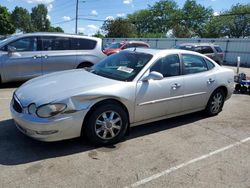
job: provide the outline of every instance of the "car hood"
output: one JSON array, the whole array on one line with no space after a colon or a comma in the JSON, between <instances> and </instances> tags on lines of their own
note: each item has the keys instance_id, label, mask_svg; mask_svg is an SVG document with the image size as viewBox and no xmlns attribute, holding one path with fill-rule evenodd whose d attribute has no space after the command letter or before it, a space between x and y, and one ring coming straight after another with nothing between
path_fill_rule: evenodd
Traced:
<instances>
[{"instance_id":1,"label":"car hood","mask_svg":"<svg viewBox=\"0 0 250 188\"><path fill-rule=\"evenodd\" d=\"M118 81L102 77L86 71L84 70L72 70L68 71L63 71L50 74L35 78L27 82L20 87L15 92L16 97L20 100L21 104L25 107L32 103L36 103L38 106L56 101L80 94L88 93L92 90L100 89L101 88L110 87L113 85L120 84L120 81Z\"/></svg>"}]
</instances>

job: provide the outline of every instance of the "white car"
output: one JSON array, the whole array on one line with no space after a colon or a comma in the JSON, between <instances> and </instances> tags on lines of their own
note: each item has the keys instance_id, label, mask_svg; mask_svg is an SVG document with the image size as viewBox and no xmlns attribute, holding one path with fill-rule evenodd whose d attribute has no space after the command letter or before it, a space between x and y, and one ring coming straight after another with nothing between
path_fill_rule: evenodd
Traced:
<instances>
[{"instance_id":1,"label":"white car","mask_svg":"<svg viewBox=\"0 0 250 188\"><path fill-rule=\"evenodd\" d=\"M109 144L118 142L125 134L129 127L184 114L204 110L211 116L216 115L222 110L224 101L230 98L234 89L234 74L232 70L224 68L220 66L212 60L205 56L195 52L180 50L162 50L142 49L124 50L108 57L96 64L90 70L74 70L55 73L36 78L27 82L15 91L13 97L11 104L11 110L12 116L19 130L29 136L38 140L47 141L54 141L78 137L82 135L86 136L90 141L96 144Z\"/></svg>"}]
</instances>

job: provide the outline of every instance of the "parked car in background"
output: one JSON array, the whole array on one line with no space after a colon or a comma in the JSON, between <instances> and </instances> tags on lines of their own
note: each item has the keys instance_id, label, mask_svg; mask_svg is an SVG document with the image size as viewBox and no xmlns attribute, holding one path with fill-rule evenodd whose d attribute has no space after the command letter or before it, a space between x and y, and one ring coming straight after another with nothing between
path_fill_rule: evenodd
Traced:
<instances>
[{"instance_id":1,"label":"parked car in background","mask_svg":"<svg viewBox=\"0 0 250 188\"><path fill-rule=\"evenodd\" d=\"M180 49L188 50L197 52L205 55L217 62L220 65L222 65L224 58L224 53L220 47L221 46L211 43L185 43L175 46L175 48Z\"/></svg>"},{"instance_id":2,"label":"parked car in background","mask_svg":"<svg viewBox=\"0 0 250 188\"><path fill-rule=\"evenodd\" d=\"M98 62L106 56L102 51L102 40L98 38L75 35L59 33L30 33L10 37L0 42L0 81L1 83L13 81L26 80L52 72L70 69L89 67Z\"/></svg>"},{"instance_id":3,"label":"parked car in background","mask_svg":"<svg viewBox=\"0 0 250 188\"><path fill-rule=\"evenodd\" d=\"M148 48L150 47L149 44L146 43L141 41L125 41L121 42L115 42L110 44L105 48L103 52L107 55L109 56L109 55L120 52L122 50L129 48Z\"/></svg>"},{"instance_id":4,"label":"parked car in background","mask_svg":"<svg viewBox=\"0 0 250 188\"><path fill-rule=\"evenodd\" d=\"M27 82L15 91L13 97L10 107L12 116L19 130L30 137L43 141L54 141L78 137L82 135L87 137L93 144L110 144L118 142L125 134L129 126L134 126L176 116L203 110L210 116L214 116L221 112L225 100L230 98L234 89L234 74L232 70L220 66L205 56L199 53L183 50L158 50L137 48L139 49L125 50L108 57L93 66L89 69L73 70L54 73L33 79Z\"/></svg>"}]
</instances>

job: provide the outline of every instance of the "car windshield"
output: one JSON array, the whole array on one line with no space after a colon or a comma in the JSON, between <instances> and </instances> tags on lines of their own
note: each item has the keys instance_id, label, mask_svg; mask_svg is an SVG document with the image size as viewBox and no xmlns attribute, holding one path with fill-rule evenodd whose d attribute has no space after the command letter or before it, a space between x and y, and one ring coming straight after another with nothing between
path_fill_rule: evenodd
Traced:
<instances>
[{"instance_id":1,"label":"car windshield","mask_svg":"<svg viewBox=\"0 0 250 188\"><path fill-rule=\"evenodd\" d=\"M119 48L123 45L120 43L112 43L106 48L108 49L112 49Z\"/></svg>"},{"instance_id":2,"label":"car windshield","mask_svg":"<svg viewBox=\"0 0 250 188\"><path fill-rule=\"evenodd\" d=\"M132 81L142 69L151 59L154 56L150 54L133 51L125 51L109 56L100 62L94 65L89 71L95 74L108 78L121 81Z\"/></svg>"}]
</instances>

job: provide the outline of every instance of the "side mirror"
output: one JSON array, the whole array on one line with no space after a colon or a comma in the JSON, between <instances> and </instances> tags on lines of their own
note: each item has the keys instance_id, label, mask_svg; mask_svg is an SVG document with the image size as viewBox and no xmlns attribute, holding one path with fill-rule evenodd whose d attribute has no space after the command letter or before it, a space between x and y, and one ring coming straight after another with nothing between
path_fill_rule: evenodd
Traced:
<instances>
[{"instance_id":1,"label":"side mirror","mask_svg":"<svg viewBox=\"0 0 250 188\"><path fill-rule=\"evenodd\" d=\"M155 80L162 80L164 78L162 74L158 72L154 71L153 71L151 72L147 75L147 76L142 79L142 81Z\"/></svg>"},{"instance_id":2,"label":"side mirror","mask_svg":"<svg viewBox=\"0 0 250 188\"><path fill-rule=\"evenodd\" d=\"M12 46L8 46L8 53L10 54L16 52L16 48Z\"/></svg>"}]
</instances>

